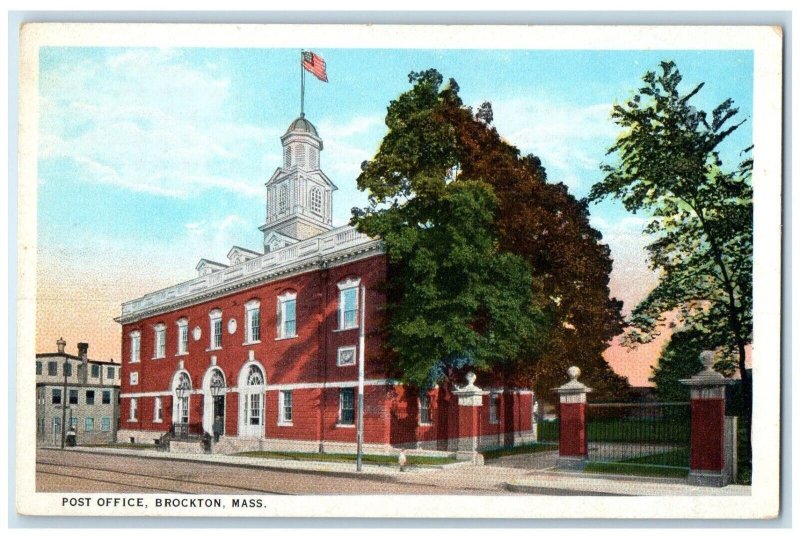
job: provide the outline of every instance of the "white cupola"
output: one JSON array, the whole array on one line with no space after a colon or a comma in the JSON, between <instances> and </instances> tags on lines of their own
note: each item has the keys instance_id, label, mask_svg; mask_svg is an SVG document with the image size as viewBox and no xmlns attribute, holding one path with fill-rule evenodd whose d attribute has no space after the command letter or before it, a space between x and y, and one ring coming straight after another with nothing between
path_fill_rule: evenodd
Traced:
<instances>
[{"instance_id":1,"label":"white cupola","mask_svg":"<svg viewBox=\"0 0 800 539\"><path fill-rule=\"evenodd\" d=\"M283 149L283 165L277 169L266 185L266 223L259 228L264 234L264 251L268 252L322 233L332 228L332 192L337 189L331 181L320 169L320 153L323 148L323 144L314 125L302 115L294 120L281 138Z\"/></svg>"}]
</instances>

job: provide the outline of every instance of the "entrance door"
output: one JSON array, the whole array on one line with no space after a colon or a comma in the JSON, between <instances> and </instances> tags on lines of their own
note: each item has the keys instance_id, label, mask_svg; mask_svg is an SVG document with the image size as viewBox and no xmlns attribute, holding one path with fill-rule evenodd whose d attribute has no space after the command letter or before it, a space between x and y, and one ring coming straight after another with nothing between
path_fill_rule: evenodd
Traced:
<instances>
[{"instance_id":1,"label":"entrance door","mask_svg":"<svg viewBox=\"0 0 800 539\"><path fill-rule=\"evenodd\" d=\"M61 432L62 424L61 417L53 417L52 422L53 444L56 445L60 445L61 441Z\"/></svg>"},{"instance_id":2,"label":"entrance door","mask_svg":"<svg viewBox=\"0 0 800 539\"><path fill-rule=\"evenodd\" d=\"M259 393L244 394L245 400L245 411L244 420L245 422L243 435L251 437L263 437L263 394Z\"/></svg>"},{"instance_id":3,"label":"entrance door","mask_svg":"<svg viewBox=\"0 0 800 539\"><path fill-rule=\"evenodd\" d=\"M222 435L224 435L225 407L225 399L224 395L213 397L213 435L217 438Z\"/></svg>"}]
</instances>

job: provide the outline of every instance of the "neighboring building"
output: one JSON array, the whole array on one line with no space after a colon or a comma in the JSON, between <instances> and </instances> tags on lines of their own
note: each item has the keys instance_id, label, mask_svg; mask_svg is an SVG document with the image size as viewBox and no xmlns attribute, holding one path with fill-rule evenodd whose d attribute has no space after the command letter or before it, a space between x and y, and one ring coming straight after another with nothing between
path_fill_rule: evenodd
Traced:
<instances>
[{"instance_id":1,"label":"neighboring building","mask_svg":"<svg viewBox=\"0 0 800 539\"><path fill-rule=\"evenodd\" d=\"M362 286L365 291L365 450L383 453L396 446L451 451L458 436L458 400L448 391L436 389L423 393L396 383L396 372L382 360L380 329L385 302L381 287L387 276L387 262L381 241L363 235L351 226L332 228L332 192L337 188L320 169L319 155L323 145L315 127L302 116L292 122L283 138L283 162L266 184L266 219L260 229L263 234L263 253L235 246L229 251L227 264L203 259L196 265L197 278L124 303L121 312L123 365L119 441L156 442L176 424L194 434L207 433L220 437L213 450L279 449L301 451L354 451L356 442L357 364ZM477 384L490 391L484 398L480 413L481 445L496 446L531 440L534 436L532 391L495 389L489 375L481 375Z\"/></svg>"},{"instance_id":2,"label":"neighboring building","mask_svg":"<svg viewBox=\"0 0 800 539\"><path fill-rule=\"evenodd\" d=\"M112 361L88 359L88 343L78 343L78 355L72 355L65 352L66 341L58 339L56 353L41 353L36 355L36 393L37 445L61 445L63 422L76 433L76 441L80 445L115 442L119 413L119 392L121 376L121 365Z\"/></svg>"}]
</instances>

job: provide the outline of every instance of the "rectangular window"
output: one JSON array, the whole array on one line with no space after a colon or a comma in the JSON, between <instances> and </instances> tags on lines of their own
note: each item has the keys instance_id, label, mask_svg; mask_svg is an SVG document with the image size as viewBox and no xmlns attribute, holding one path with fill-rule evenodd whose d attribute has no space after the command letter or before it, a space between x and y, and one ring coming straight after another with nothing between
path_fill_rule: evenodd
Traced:
<instances>
[{"instance_id":1,"label":"rectangular window","mask_svg":"<svg viewBox=\"0 0 800 539\"><path fill-rule=\"evenodd\" d=\"M115 368L113 367L107 367L107 379L113 381L115 377Z\"/></svg>"},{"instance_id":2,"label":"rectangular window","mask_svg":"<svg viewBox=\"0 0 800 539\"><path fill-rule=\"evenodd\" d=\"M292 391L279 391L279 397L280 423L292 423Z\"/></svg>"},{"instance_id":3,"label":"rectangular window","mask_svg":"<svg viewBox=\"0 0 800 539\"><path fill-rule=\"evenodd\" d=\"M72 405L77 405L78 403L78 390L76 389L70 389L69 392L69 404Z\"/></svg>"},{"instance_id":4,"label":"rectangular window","mask_svg":"<svg viewBox=\"0 0 800 539\"><path fill-rule=\"evenodd\" d=\"M138 372L131 372L130 375L130 385L138 385Z\"/></svg>"},{"instance_id":5,"label":"rectangular window","mask_svg":"<svg viewBox=\"0 0 800 539\"><path fill-rule=\"evenodd\" d=\"M277 311L278 323L277 333L279 338L290 338L296 336L296 294L288 292L278 297Z\"/></svg>"},{"instance_id":6,"label":"rectangular window","mask_svg":"<svg viewBox=\"0 0 800 539\"><path fill-rule=\"evenodd\" d=\"M109 391L103 391L102 394L102 404L110 404L111 402L111 392Z\"/></svg>"},{"instance_id":7,"label":"rectangular window","mask_svg":"<svg viewBox=\"0 0 800 539\"><path fill-rule=\"evenodd\" d=\"M431 424L430 407L430 396L427 394L421 394L419 400L420 420L420 424Z\"/></svg>"},{"instance_id":8,"label":"rectangular window","mask_svg":"<svg viewBox=\"0 0 800 539\"><path fill-rule=\"evenodd\" d=\"M342 366L349 366L356 365L356 346L349 346L347 347L342 347L338 349L337 360L337 365L341 367Z\"/></svg>"},{"instance_id":9,"label":"rectangular window","mask_svg":"<svg viewBox=\"0 0 800 539\"><path fill-rule=\"evenodd\" d=\"M178 350L177 352L180 356L188 353L188 322L183 322L178 324Z\"/></svg>"},{"instance_id":10,"label":"rectangular window","mask_svg":"<svg viewBox=\"0 0 800 539\"><path fill-rule=\"evenodd\" d=\"M339 424L344 425L354 425L355 421L355 388L350 387L350 388L340 388L339 411Z\"/></svg>"},{"instance_id":11,"label":"rectangular window","mask_svg":"<svg viewBox=\"0 0 800 539\"><path fill-rule=\"evenodd\" d=\"M165 358L166 340L166 328L160 325L155 327L155 339L154 354L154 358Z\"/></svg>"},{"instance_id":12,"label":"rectangular window","mask_svg":"<svg viewBox=\"0 0 800 539\"><path fill-rule=\"evenodd\" d=\"M358 287L351 287L340 290L340 311L339 315L340 329L349 329L358 327Z\"/></svg>"},{"instance_id":13,"label":"rectangular window","mask_svg":"<svg viewBox=\"0 0 800 539\"><path fill-rule=\"evenodd\" d=\"M55 434L61 434L61 417L53 417L52 421L53 423L53 430Z\"/></svg>"},{"instance_id":14,"label":"rectangular window","mask_svg":"<svg viewBox=\"0 0 800 539\"><path fill-rule=\"evenodd\" d=\"M495 424L499 423L499 407L500 395L497 393L491 393L489 400L489 421L491 424Z\"/></svg>"},{"instance_id":15,"label":"rectangular window","mask_svg":"<svg viewBox=\"0 0 800 539\"><path fill-rule=\"evenodd\" d=\"M109 417L103 417L101 420L101 428L102 432L110 432L111 428L111 418Z\"/></svg>"},{"instance_id":16,"label":"rectangular window","mask_svg":"<svg viewBox=\"0 0 800 539\"><path fill-rule=\"evenodd\" d=\"M154 406L154 418L153 418L155 422L163 422L163 406L161 397L155 397Z\"/></svg>"},{"instance_id":17,"label":"rectangular window","mask_svg":"<svg viewBox=\"0 0 800 539\"><path fill-rule=\"evenodd\" d=\"M134 363L140 361L140 334L137 332L130 335L131 340L130 357L130 362Z\"/></svg>"},{"instance_id":18,"label":"rectangular window","mask_svg":"<svg viewBox=\"0 0 800 539\"><path fill-rule=\"evenodd\" d=\"M52 404L61 404L62 400L62 396L61 389L55 388L52 391Z\"/></svg>"},{"instance_id":19,"label":"rectangular window","mask_svg":"<svg viewBox=\"0 0 800 539\"><path fill-rule=\"evenodd\" d=\"M189 396L185 396L177 399L178 407L178 411L177 415L179 423L185 424L189 424Z\"/></svg>"},{"instance_id":20,"label":"rectangular window","mask_svg":"<svg viewBox=\"0 0 800 539\"><path fill-rule=\"evenodd\" d=\"M68 377L72 376L72 364L67 362L63 365L64 375Z\"/></svg>"},{"instance_id":21,"label":"rectangular window","mask_svg":"<svg viewBox=\"0 0 800 539\"><path fill-rule=\"evenodd\" d=\"M70 428L73 430L77 430L78 422L78 418L76 417L72 417L70 420Z\"/></svg>"},{"instance_id":22,"label":"rectangular window","mask_svg":"<svg viewBox=\"0 0 800 539\"><path fill-rule=\"evenodd\" d=\"M260 307L256 306L246 310L246 324L247 334L246 339L248 343L256 342L260 341Z\"/></svg>"},{"instance_id":23,"label":"rectangular window","mask_svg":"<svg viewBox=\"0 0 800 539\"><path fill-rule=\"evenodd\" d=\"M88 418L85 418L85 432L93 432L94 430L94 418L90 417L86 417Z\"/></svg>"},{"instance_id":24,"label":"rectangular window","mask_svg":"<svg viewBox=\"0 0 800 539\"><path fill-rule=\"evenodd\" d=\"M218 349L222 347L222 320L221 315L219 317L215 317L211 319L211 349Z\"/></svg>"},{"instance_id":25,"label":"rectangular window","mask_svg":"<svg viewBox=\"0 0 800 539\"><path fill-rule=\"evenodd\" d=\"M249 421L250 425L261 425L261 412L262 398L261 394L250 394L249 397L250 401L249 412Z\"/></svg>"},{"instance_id":26,"label":"rectangular window","mask_svg":"<svg viewBox=\"0 0 800 539\"><path fill-rule=\"evenodd\" d=\"M94 378L99 378L100 374L100 366L96 364L92 364L91 367L91 377Z\"/></svg>"},{"instance_id":27,"label":"rectangular window","mask_svg":"<svg viewBox=\"0 0 800 539\"><path fill-rule=\"evenodd\" d=\"M58 367L57 362L53 361L49 361L51 362L48 362L48 375L52 376L56 376L58 373Z\"/></svg>"},{"instance_id":28,"label":"rectangular window","mask_svg":"<svg viewBox=\"0 0 800 539\"><path fill-rule=\"evenodd\" d=\"M129 416L129 420L132 421L136 421L137 419L138 407L138 403L136 398L131 398L130 401Z\"/></svg>"},{"instance_id":29,"label":"rectangular window","mask_svg":"<svg viewBox=\"0 0 800 539\"><path fill-rule=\"evenodd\" d=\"M94 405L95 401L95 391L93 390L87 390L86 393L86 404L89 405Z\"/></svg>"},{"instance_id":30,"label":"rectangular window","mask_svg":"<svg viewBox=\"0 0 800 539\"><path fill-rule=\"evenodd\" d=\"M38 361L36 363L36 375L41 375L43 371L42 362Z\"/></svg>"}]
</instances>

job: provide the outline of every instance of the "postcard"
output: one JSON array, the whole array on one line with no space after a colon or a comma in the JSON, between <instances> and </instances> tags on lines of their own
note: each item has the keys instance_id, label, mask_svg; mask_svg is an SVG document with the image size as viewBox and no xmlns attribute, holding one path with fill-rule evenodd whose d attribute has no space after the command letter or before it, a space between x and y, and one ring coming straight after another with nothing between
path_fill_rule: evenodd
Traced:
<instances>
[{"instance_id":1,"label":"postcard","mask_svg":"<svg viewBox=\"0 0 800 539\"><path fill-rule=\"evenodd\" d=\"M775 518L779 512L781 236L782 31L780 27L76 24L34 23L20 28L17 316L16 504L24 515L483 518Z\"/></svg>"}]
</instances>

